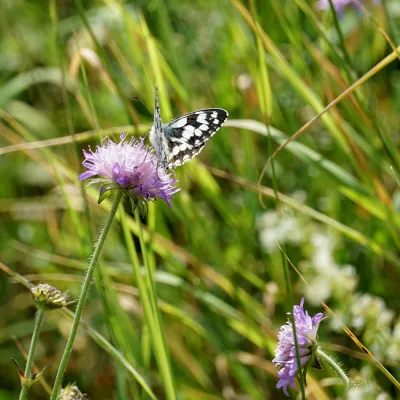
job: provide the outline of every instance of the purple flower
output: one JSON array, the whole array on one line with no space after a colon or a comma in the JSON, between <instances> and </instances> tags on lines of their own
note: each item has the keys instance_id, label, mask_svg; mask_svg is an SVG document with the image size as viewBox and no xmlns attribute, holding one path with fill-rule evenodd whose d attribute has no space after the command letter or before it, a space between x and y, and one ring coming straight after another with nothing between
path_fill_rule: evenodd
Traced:
<instances>
[{"instance_id":1,"label":"purple flower","mask_svg":"<svg viewBox=\"0 0 400 400\"><path fill-rule=\"evenodd\" d=\"M298 372L298 367L296 357L296 352L292 324L290 320L285 325L281 326L278 336L279 340L278 345L275 351L275 357L272 361L278 369L278 374L279 380L276 388L283 388L285 394L289 396L287 389L289 385L292 389L294 386L294 379ZM322 313L317 314L311 318L307 312L303 310L304 301L303 297L299 306L295 305L293 311L301 366L304 367L312 357L313 353L313 348L315 348L317 341L317 332L319 323L323 317Z\"/></svg>"},{"instance_id":2,"label":"purple flower","mask_svg":"<svg viewBox=\"0 0 400 400\"><path fill-rule=\"evenodd\" d=\"M335 9L339 15L342 15L346 6L351 5L358 10L360 10L360 5L358 4L363 2L363 0L332 0L333 5ZM323 10L329 10L330 8L330 4L329 0L319 0L316 5L318 9ZM379 0L373 0L374 4L379 4Z\"/></svg>"},{"instance_id":3,"label":"purple flower","mask_svg":"<svg viewBox=\"0 0 400 400\"><path fill-rule=\"evenodd\" d=\"M108 184L104 185L100 191L100 195L110 190L117 189L121 189L132 198L143 202L152 199L161 198L171 207L170 201L173 194L180 190L173 185L178 181L169 174L162 168L158 166L158 158L150 148L144 145L144 139L136 140L133 137L129 142L125 140L126 135L121 135L121 142L115 143L109 138L104 139L94 152L89 148L89 152L82 150L85 157L83 164L88 170L79 175L79 180L83 180L98 175L104 178ZM104 179L100 179L96 181L104 181Z\"/></svg>"}]
</instances>

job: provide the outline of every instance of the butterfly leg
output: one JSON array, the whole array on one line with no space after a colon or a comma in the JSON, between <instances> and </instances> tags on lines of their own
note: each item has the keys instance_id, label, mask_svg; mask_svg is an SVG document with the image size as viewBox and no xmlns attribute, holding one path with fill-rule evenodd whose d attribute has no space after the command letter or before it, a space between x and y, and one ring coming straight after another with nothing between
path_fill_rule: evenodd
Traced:
<instances>
[{"instance_id":1,"label":"butterfly leg","mask_svg":"<svg viewBox=\"0 0 400 400\"><path fill-rule=\"evenodd\" d=\"M160 168L165 171L169 170L168 169L168 162L166 160L162 160L158 159L157 164L157 168L156 166L157 171L157 175L160 180L160 177L158 173L158 172Z\"/></svg>"}]
</instances>

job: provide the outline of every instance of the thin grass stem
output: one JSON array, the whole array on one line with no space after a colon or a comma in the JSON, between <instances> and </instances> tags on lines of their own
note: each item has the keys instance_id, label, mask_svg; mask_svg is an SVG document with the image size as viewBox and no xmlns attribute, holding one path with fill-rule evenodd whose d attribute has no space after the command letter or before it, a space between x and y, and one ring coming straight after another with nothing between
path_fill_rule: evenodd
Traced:
<instances>
[{"instance_id":1,"label":"thin grass stem","mask_svg":"<svg viewBox=\"0 0 400 400\"><path fill-rule=\"evenodd\" d=\"M329 0L330 7L332 12L334 25L338 36L340 47L342 51L345 60L349 68L350 67L353 71L353 67L351 59L346 47L344 38L339 22L335 7L332 0Z\"/></svg>"},{"instance_id":2,"label":"thin grass stem","mask_svg":"<svg viewBox=\"0 0 400 400\"><path fill-rule=\"evenodd\" d=\"M174 380L171 366L170 357L166 343L162 323L162 318L158 307L158 303L152 268L144 238L142 225L139 211L137 207L134 213L138 228L138 233L143 259L145 266L145 282L146 290L142 287L143 292L147 291L147 307L151 306L151 311L147 313L152 315L151 325L148 323L149 332L153 331L152 336L153 340L154 352L157 359L161 374L162 374L167 398L169 400L176 400L177 398ZM138 278L138 281L142 279L140 274L136 274Z\"/></svg>"}]
</instances>

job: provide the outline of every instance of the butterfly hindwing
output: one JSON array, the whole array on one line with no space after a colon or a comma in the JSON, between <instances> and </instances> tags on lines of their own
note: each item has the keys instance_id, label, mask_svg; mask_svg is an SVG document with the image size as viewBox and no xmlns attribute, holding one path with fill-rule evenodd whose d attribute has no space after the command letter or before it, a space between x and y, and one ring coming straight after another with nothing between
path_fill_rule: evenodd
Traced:
<instances>
[{"instance_id":1,"label":"butterfly hindwing","mask_svg":"<svg viewBox=\"0 0 400 400\"><path fill-rule=\"evenodd\" d=\"M179 166L190 160L200 153L205 146L205 142L211 138L220 128L227 119L228 114L225 110L216 108L201 110L186 114L172 121L168 124L164 126L164 132L168 145L168 163L169 167L174 167Z\"/></svg>"},{"instance_id":2,"label":"butterfly hindwing","mask_svg":"<svg viewBox=\"0 0 400 400\"><path fill-rule=\"evenodd\" d=\"M228 117L228 113L224 109L214 108L201 110L186 114L174 120L167 124L162 124L158 99L158 91L156 85L155 90L155 99L154 122L150 132L150 141L157 153L160 166L165 169L172 168L182 165L187 161L192 159L201 152L205 145L206 141L210 139L221 127Z\"/></svg>"}]
</instances>

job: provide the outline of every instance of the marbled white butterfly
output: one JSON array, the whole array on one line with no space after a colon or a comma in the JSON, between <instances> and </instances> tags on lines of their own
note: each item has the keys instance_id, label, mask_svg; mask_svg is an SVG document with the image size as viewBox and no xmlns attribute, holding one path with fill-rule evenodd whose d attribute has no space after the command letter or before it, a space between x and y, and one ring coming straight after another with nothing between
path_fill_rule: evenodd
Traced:
<instances>
[{"instance_id":1,"label":"marbled white butterfly","mask_svg":"<svg viewBox=\"0 0 400 400\"><path fill-rule=\"evenodd\" d=\"M204 147L206 142L217 132L228 118L228 112L222 109L215 108L200 110L183 115L167 124L163 124L161 119L158 98L158 91L156 85L155 92L155 99L154 122L150 132L150 142L157 152L160 164L164 169L177 167L182 165L187 161L192 159L201 152Z\"/></svg>"}]
</instances>

